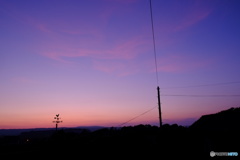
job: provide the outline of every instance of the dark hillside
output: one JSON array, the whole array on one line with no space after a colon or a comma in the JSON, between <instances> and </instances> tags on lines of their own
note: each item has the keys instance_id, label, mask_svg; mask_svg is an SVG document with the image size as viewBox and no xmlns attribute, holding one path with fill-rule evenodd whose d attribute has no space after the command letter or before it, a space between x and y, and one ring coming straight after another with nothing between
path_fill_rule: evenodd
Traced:
<instances>
[{"instance_id":1,"label":"dark hillside","mask_svg":"<svg viewBox=\"0 0 240 160\"><path fill-rule=\"evenodd\" d=\"M240 108L230 108L230 109L219 112L220 113L205 115L203 116L189 127L192 129L209 130L240 130Z\"/></svg>"},{"instance_id":2,"label":"dark hillside","mask_svg":"<svg viewBox=\"0 0 240 160\"><path fill-rule=\"evenodd\" d=\"M18 136L6 136L0 138L0 156L10 159L11 157L20 158L32 157L45 158L49 157L60 158L65 157L68 159L88 157L88 159L96 158L103 159L110 158L114 159L119 158L133 158L135 159L145 157L148 159L156 159L156 157L170 159L178 157L179 159L187 157L197 159L205 159L210 158L210 151L221 152L236 152L240 153L240 145L239 114L239 108L233 108L215 114L203 116L191 126L188 128L182 126L165 124L160 128L156 126L147 125L127 126L120 128L104 128L94 131L79 129L62 129L57 132L53 130L43 131L37 131L25 132Z\"/></svg>"}]
</instances>

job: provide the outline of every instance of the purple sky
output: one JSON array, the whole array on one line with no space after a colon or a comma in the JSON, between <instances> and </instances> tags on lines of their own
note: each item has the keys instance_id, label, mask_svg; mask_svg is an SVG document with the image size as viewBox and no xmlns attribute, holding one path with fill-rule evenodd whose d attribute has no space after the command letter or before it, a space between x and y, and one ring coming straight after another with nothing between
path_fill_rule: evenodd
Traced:
<instances>
[{"instance_id":1,"label":"purple sky","mask_svg":"<svg viewBox=\"0 0 240 160\"><path fill-rule=\"evenodd\" d=\"M204 114L214 113L232 107L240 107L240 97L227 95L240 95L240 9L240 2L236 0L202 0L174 1L152 0L159 82L157 84L156 79L151 24L149 0L43 0L39 1L25 0L0 0L0 128L9 128L54 127L52 121L54 116L59 113L64 123L59 125L67 127L90 125L116 126L137 116L154 107L156 108L124 125L147 124L158 125L157 92L157 85L161 87L161 98L163 123L176 123L187 126ZM226 95L221 97L207 97L173 96L174 95Z\"/></svg>"}]
</instances>

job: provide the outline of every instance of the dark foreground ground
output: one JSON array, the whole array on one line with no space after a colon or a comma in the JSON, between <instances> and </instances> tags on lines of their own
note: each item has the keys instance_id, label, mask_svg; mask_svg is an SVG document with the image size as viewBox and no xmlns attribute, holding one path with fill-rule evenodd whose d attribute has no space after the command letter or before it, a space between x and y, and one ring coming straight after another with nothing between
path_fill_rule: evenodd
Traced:
<instances>
[{"instance_id":1,"label":"dark foreground ground","mask_svg":"<svg viewBox=\"0 0 240 160\"><path fill-rule=\"evenodd\" d=\"M74 159L91 159L95 158L104 159L117 159L121 158L128 159L132 158L135 159L139 158L150 159L162 159L181 158L188 157L192 159L236 159L240 159L239 155L236 157L219 157L221 156L210 157L210 151L221 152L238 152L240 155L240 130L215 130L193 129L175 125L164 125L161 129L155 126L145 125L140 125L132 127L112 128L106 128L91 132L87 130L78 131L74 130L44 131L27 132L17 136L6 136L0 138L0 159L9 159L12 157L20 158L43 159L53 158Z\"/></svg>"}]
</instances>

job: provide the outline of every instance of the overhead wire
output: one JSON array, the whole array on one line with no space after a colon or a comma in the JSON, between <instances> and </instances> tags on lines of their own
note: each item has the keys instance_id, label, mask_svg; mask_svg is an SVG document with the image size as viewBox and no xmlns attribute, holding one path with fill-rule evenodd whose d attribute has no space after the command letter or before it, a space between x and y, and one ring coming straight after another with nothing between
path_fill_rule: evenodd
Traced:
<instances>
[{"instance_id":1,"label":"overhead wire","mask_svg":"<svg viewBox=\"0 0 240 160\"><path fill-rule=\"evenodd\" d=\"M203 87L218 86L223 85L227 85L240 83L240 81L234 81L232 82L228 82L218 83L204 84L196 85L182 86L168 87L164 87L160 89L170 89L185 88L190 88Z\"/></svg>"},{"instance_id":2,"label":"overhead wire","mask_svg":"<svg viewBox=\"0 0 240 160\"><path fill-rule=\"evenodd\" d=\"M153 18L152 9L152 5L151 0L149 0L150 8L151 21L152 35L153 45L154 53L155 65L156 79L157 87L159 83L158 72L157 57L156 51L155 36L154 29ZM156 106L152 108L132 118L125 122L120 124L119 126L118 124L118 127L122 126L132 121L141 116L142 116L147 113L151 111L156 108L158 107Z\"/></svg>"},{"instance_id":3,"label":"overhead wire","mask_svg":"<svg viewBox=\"0 0 240 160\"><path fill-rule=\"evenodd\" d=\"M155 70L156 74L156 76L157 86L159 81L158 77L158 73L157 58L156 51L155 36L154 29L153 18L152 9L152 5L151 0L149 0L150 2L150 10L151 18L152 32L153 43L154 51L155 65L156 72Z\"/></svg>"},{"instance_id":4,"label":"overhead wire","mask_svg":"<svg viewBox=\"0 0 240 160\"><path fill-rule=\"evenodd\" d=\"M156 48L155 36L154 29L153 17L152 10L152 4L151 0L149 0L150 4L150 11L151 19L152 35L153 45L154 53L155 65L156 79L157 85L159 84L158 71L157 59ZM183 88L188 88L203 87L216 86L220 85L224 85L240 83L240 81L236 81L234 82L216 83L211 84L193 85L186 86L172 87L164 87L161 89L166 89ZM184 97L239 97L240 95L184 95L174 94L170 94L168 95L160 95L163 96L167 96ZM120 127L140 117L158 107L156 106L152 108L130 119L118 125L118 127Z\"/></svg>"},{"instance_id":5,"label":"overhead wire","mask_svg":"<svg viewBox=\"0 0 240 160\"><path fill-rule=\"evenodd\" d=\"M236 84L240 83L240 81L233 81L231 82L214 83L209 84L193 85L187 86L171 87L165 87L161 89L170 89L185 88L189 88L204 87L209 87L216 86L225 85ZM160 96L168 96L183 97L239 97L240 95L235 95L237 94L231 95L206 95L208 94L204 95L206 94L202 95L191 95L193 94L189 95L174 94L170 94L164 95L164 94Z\"/></svg>"},{"instance_id":6,"label":"overhead wire","mask_svg":"<svg viewBox=\"0 0 240 160\"><path fill-rule=\"evenodd\" d=\"M171 95L160 95L163 96L168 96L183 97L240 97L240 95L178 95L172 94L174 95L169 94Z\"/></svg>"},{"instance_id":7,"label":"overhead wire","mask_svg":"<svg viewBox=\"0 0 240 160\"><path fill-rule=\"evenodd\" d=\"M147 113L151 111L152 111L152 110L157 108L157 106L154 107L136 116L135 117L130 119L125 122L118 125L118 127L120 127L136 119L141 116L142 116Z\"/></svg>"}]
</instances>

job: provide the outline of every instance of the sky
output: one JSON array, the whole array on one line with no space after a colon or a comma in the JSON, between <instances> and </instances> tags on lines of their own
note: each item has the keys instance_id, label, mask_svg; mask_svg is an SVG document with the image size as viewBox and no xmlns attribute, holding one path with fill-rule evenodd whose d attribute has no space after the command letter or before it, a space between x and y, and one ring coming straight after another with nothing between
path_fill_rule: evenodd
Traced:
<instances>
[{"instance_id":1,"label":"sky","mask_svg":"<svg viewBox=\"0 0 240 160\"><path fill-rule=\"evenodd\" d=\"M60 114L62 122L58 127L95 126L113 126L145 124L159 125L158 113L157 85L160 89L163 124L170 124L189 125L205 114L212 114L233 107L240 107L240 62L240 2L236 0L179 0L152 0L152 9L156 51L157 70L158 80L156 74L149 0L43 0L39 1L25 0L0 0L0 129L27 128L46 128L55 126L53 122L55 114Z\"/></svg>"}]
</instances>

